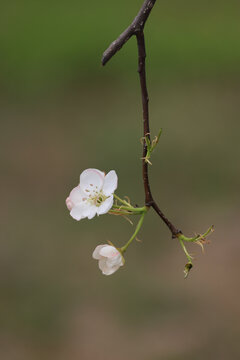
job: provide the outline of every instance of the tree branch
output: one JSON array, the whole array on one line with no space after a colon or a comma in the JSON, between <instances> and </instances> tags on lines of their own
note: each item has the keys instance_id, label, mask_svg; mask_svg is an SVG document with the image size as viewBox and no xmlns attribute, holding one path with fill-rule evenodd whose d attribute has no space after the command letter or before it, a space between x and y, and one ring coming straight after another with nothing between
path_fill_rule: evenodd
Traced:
<instances>
[{"instance_id":1,"label":"tree branch","mask_svg":"<svg viewBox=\"0 0 240 360\"><path fill-rule=\"evenodd\" d=\"M146 57L145 42L143 30L140 30L136 35L137 40L138 52L138 70L140 81L141 90L142 98L143 120L143 131L144 129L143 135L144 139L143 146L142 169L142 173L145 193L145 205L150 206L153 201L153 198L151 192L148 176L148 164L145 160L147 153L147 145L145 139L146 136L150 139L149 112L149 108L148 106L149 100L146 81L145 61Z\"/></svg>"},{"instance_id":2,"label":"tree branch","mask_svg":"<svg viewBox=\"0 0 240 360\"><path fill-rule=\"evenodd\" d=\"M114 56L116 52L120 50L125 43L134 35L136 36L138 49L138 71L140 80L142 99L143 118L144 138L143 149L142 172L145 195L145 206L152 207L168 227L172 234L172 238L178 237L181 233L167 218L162 212L153 198L150 187L148 173L148 164L145 160L147 153L147 145L145 139L147 136L150 141L149 111L149 107L148 105L149 101L146 80L146 74L145 63L146 55L144 33L144 29L145 23L156 1L157 0L145 0L138 14L129 27L112 43L104 53L102 59L102 64L104 65Z\"/></svg>"},{"instance_id":3,"label":"tree branch","mask_svg":"<svg viewBox=\"0 0 240 360\"><path fill-rule=\"evenodd\" d=\"M104 53L102 59L102 65L104 65L114 56L116 52L120 50L125 43L135 34L140 30L143 29L146 21L156 1L157 0L145 0L138 14L133 21L129 27L114 41L113 41Z\"/></svg>"}]
</instances>

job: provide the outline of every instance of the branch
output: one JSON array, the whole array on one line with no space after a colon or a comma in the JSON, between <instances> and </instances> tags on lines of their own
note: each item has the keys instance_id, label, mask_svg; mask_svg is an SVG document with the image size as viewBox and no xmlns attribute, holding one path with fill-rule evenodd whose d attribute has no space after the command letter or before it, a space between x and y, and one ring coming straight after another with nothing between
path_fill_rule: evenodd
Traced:
<instances>
[{"instance_id":1,"label":"branch","mask_svg":"<svg viewBox=\"0 0 240 360\"><path fill-rule=\"evenodd\" d=\"M133 21L129 27L114 41L111 44L104 53L102 59L102 65L104 65L114 56L116 52L120 50L125 43L135 34L139 31L143 29L146 21L156 1L157 0L145 0L138 14Z\"/></svg>"},{"instance_id":2,"label":"branch","mask_svg":"<svg viewBox=\"0 0 240 360\"><path fill-rule=\"evenodd\" d=\"M145 195L145 206L152 207L168 227L172 234L173 239L180 236L181 232L172 224L162 212L153 198L150 187L148 173L148 164L145 160L147 152L146 136L150 140L149 111L148 103L149 101L146 80L146 74L145 63L146 55L144 33L144 29L145 23L156 1L157 0L145 0L138 14L129 27L112 43L104 53L102 59L102 64L105 65L122 47L134 34L137 38L138 54L138 69L140 81L142 98L143 119L144 135L143 149L142 172Z\"/></svg>"},{"instance_id":3,"label":"branch","mask_svg":"<svg viewBox=\"0 0 240 360\"><path fill-rule=\"evenodd\" d=\"M142 97L143 119L143 123L144 131L143 136L144 140L143 145L142 170L143 179L145 194L145 205L150 206L153 201L153 198L151 192L148 176L148 164L145 160L147 153L147 145L145 139L146 136L150 139L149 112L148 104L149 100L146 81L145 61L146 57L145 43L143 29L136 34L137 39L138 53L138 70L140 81Z\"/></svg>"},{"instance_id":4,"label":"branch","mask_svg":"<svg viewBox=\"0 0 240 360\"><path fill-rule=\"evenodd\" d=\"M144 127L144 139L148 137L150 141L149 109L149 105L148 107L149 100L146 81L146 74L145 63L146 55L144 34L143 29L136 34L137 39L138 53L138 69L140 80L141 89L142 97L143 119ZM151 206L156 212L168 227L172 234L173 238L177 237L177 235L181 233L167 218L162 212L153 198L150 187L148 175L148 164L145 160L147 152L147 145L145 140L144 140L143 147L143 154L142 167L143 179L145 194L145 205L149 207Z\"/></svg>"}]
</instances>

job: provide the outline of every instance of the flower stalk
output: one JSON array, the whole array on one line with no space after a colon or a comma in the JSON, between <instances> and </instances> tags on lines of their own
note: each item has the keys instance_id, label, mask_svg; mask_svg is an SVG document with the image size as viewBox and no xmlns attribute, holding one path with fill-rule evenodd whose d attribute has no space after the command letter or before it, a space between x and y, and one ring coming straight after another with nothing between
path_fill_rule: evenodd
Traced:
<instances>
[{"instance_id":1,"label":"flower stalk","mask_svg":"<svg viewBox=\"0 0 240 360\"><path fill-rule=\"evenodd\" d=\"M140 215L147 212L148 210L149 209L145 206L141 207L136 207L132 206L130 202L122 199L118 196L115 194L114 193L114 198L117 200L114 205L113 203L112 209L108 212L111 214L118 215ZM123 205L119 205L118 203L119 202Z\"/></svg>"},{"instance_id":2,"label":"flower stalk","mask_svg":"<svg viewBox=\"0 0 240 360\"><path fill-rule=\"evenodd\" d=\"M126 251L128 247L137 236L137 235L139 232L142 226L146 212L143 212L139 221L137 225L134 233L127 243L121 248L120 249L120 250L123 255L125 251Z\"/></svg>"}]
</instances>

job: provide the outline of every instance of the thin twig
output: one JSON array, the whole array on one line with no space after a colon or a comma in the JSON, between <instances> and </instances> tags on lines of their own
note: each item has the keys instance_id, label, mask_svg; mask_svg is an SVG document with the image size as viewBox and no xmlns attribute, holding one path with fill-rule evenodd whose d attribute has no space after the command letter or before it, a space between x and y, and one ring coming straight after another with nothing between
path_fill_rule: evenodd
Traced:
<instances>
[{"instance_id":1,"label":"thin twig","mask_svg":"<svg viewBox=\"0 0 240 360\"><path fill-rule=\"evenodd\" d=\"M102 59L102 65L104 65L114 56L116 52L120 50L125 43L135 34L140 30L143 29L146 21L156 1L157 0L145 0L139 12L129 27L114 41L110 45L104 53Z\"/></svg>"},{"instance_id":2,"label":"thin twig","mask_svg":"<svg viewBox=\"0 0 240 360\"><path fill-rule=\"evenodd\" d=\"M129 27L112 43L104 53L102 59L102 64L104 65L114 56L116 52L120 50L125 43L134 35L136 36L138 49L138 70L140 81L142 98L143 120L144 135L143 148L142 172L145 195L145 206L152 207L168 227L172 234L173 239L181 234L181 233L167 218L162 212L153 198L150 187L148 173L148 164L145 160L147 153L146 137L150 140L149 111L148 101L149 102L146 80L146 74L145 63L146 55L144 33L144 27L147 19L156 1L157 0L145 0L138 14Z\"/></svg>"},{"instance_id":3,"label":"thin twig","mask_svg":"<svg viewBox=\"0 0 240 360\"><path fill-rule=\"evenodd\" d=\"M145 138L146 137L150 138L149 115L149 111L148 104L149 100L146 82L145 59L146 58L145 43L143 30L140 30L136 35L137 40L138 52L138 70L140 81L141 90L142 98L143 120L144 139L143 144L142 172L145 194L145 205L150 206L153 201L153 198L151 192L148 176L148 164L145 160L147 153L147 146Z\"/></svg>"}]
</instances>

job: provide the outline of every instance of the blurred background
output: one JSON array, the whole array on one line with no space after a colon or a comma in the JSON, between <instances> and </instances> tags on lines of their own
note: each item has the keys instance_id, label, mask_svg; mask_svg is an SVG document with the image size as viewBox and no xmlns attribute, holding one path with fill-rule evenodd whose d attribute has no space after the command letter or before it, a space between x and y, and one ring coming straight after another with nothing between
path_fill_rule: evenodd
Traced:
<instances>
[{"instance_id":1,"label":"blurred background","mask_svg":"<svg viewBox=\"0 0 240 360\"><path fill-rule=\"evenodd\" d=\"M152 158L153 166L149 169L152 191L162 210L187 236L204 231L213 223L216 229L203 255L199 246L190 246L190 252L195 255L194 267L186 281L182 276L186 259L177 241L172 239L168 230L153 211L149 213L139 236L142 242L134 242L127 252L125 266L111 277L103 276L91 256L95 247L110 240L117 246L123 246L135 229L124 219L108 215L79 222L73 220L65 206L65 199L72 188L78 184L80 172L91 167L107 171L115 169L119 177L118 196L128 195L133 203L142 204L144 198L141 174L141 151L142 121L135 38L131 39L104 69L100 63L102 52L129 24L141 6L143 0L90 2L72 0L44 1L1 1L0 42L1 187L0 304L0 358L4 360L77 359L87 360L98 359L167 360L240 359L239 294L239 249L239 184L240 46L239 0L194 2L189 0L157 1L146 26L147 65L152 136L163 128L161 140Z\"/></svg>"}]
</instances>

